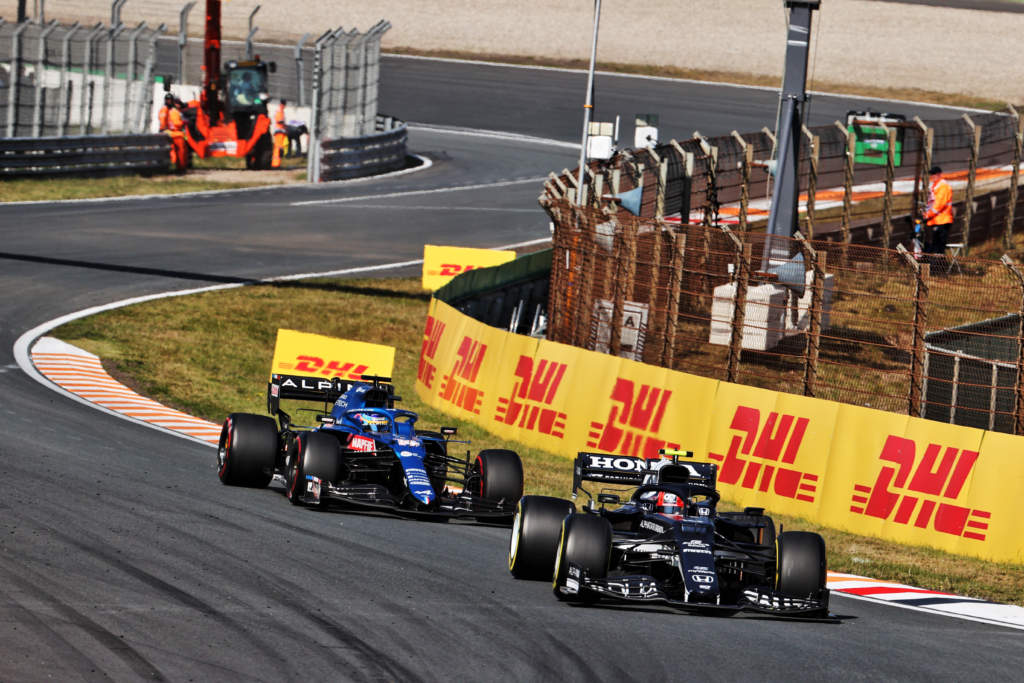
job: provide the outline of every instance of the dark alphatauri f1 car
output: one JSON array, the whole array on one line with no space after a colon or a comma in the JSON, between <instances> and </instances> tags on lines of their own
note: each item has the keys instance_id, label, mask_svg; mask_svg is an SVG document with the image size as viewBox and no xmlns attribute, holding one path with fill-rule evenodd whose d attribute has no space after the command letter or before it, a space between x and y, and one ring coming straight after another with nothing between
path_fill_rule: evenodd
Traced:
<instances>
[{"instance_id":1,"label":"dark alphatauri f1 car","mask_svg":"<svg viewBox=\"0 0 1024 683\"><path fill-rule=\"evenodd\" d=\"M268 413L278 418L279 425L272 417L241 413L230 414L222 427L218 450L218 474L224 484L265 488L275 479L284 484L288 499L295 505L322 506L334 502L433 517L465 517L509 522L523 491L523 470L519 456L511 450L481 450L475 459L448 454L451 441L456 428L445 427L439 432L416 429L417 413L395 408L397 397L388 377L363 376L363 382L274 374L268 386ZM322 409L301 409L316 413L317 426L298 427L280 405L282 399L319 401Z\"/></svg>"},{"instance_id":2,"label":"dark alphatauri f1 car","mask_svg":"<svg viewBox=\"0 0 1024 683\"><path fill-rule=\"evenodd\" d=\"M591 499L580 513L569 500L539 496L524 496L519 503L513 523L508 568L516 578L553 580L554 595L564 601L589 602L600 600L662 604L685 610L709 613L734 613L742 610L796 617L828 617L825 545L819 534L797 531L776 532L774 521L760 508L747 508L742 512L718 512L717 464L679 460L693 454L671 451L672 459L651 460L588 452L579 453L574 465L573 498L580 489ZM585 480L636 488L623 505L619 495L606 492L598 494L599 508L582 485ZM622 505L608 510L604 504Z\"/></svg>"}]
</instances>

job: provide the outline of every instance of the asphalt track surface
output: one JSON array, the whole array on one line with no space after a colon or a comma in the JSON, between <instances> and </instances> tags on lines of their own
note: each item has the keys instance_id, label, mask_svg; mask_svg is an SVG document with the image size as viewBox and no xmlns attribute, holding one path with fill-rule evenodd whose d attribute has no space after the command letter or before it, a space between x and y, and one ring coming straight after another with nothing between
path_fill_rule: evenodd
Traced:
<instances>
[{"instance_id":1,"label":"asphalt track surface","mask_svg":"<svg viewBox=\"0 0 1024 683\"><path fill-rule=\"evenodd\" d=\"M1020 631L836 597L832 607L840 623L826 624L749 617L701 618L650 608L576 608L556 602L546 584L513 581L505 568L507 529L465 523L431 524L378 515L314 512L290 507L279 489L253 490L223 487L216 478L212 448L109 417L51 392L17 369L11 348L21 333L60 315L128 297L262 277L417 259L425 242L493 246L546 236L547 221L537 207L538 178L575 162L575 150L525 141L416 128L409 145L435 162L420 174L313 188L293 187L193 197L0 206L0 420L3 475L0 520L0 681L253 680L630 680L658 676L672 680L859 680L1016 679L1024 666ZM384 81L407 68L406 78L383 92L384 108L414 122L498 129L564 140L574 140L578 75L389 59ZM632 79L600 100L629 102L632 110L659 111L683 131L696 128L710 135L760 128L775 113L772 96L731 89ZM438 83L451 91L438 100Z\"/></svg>"}]
</instances>

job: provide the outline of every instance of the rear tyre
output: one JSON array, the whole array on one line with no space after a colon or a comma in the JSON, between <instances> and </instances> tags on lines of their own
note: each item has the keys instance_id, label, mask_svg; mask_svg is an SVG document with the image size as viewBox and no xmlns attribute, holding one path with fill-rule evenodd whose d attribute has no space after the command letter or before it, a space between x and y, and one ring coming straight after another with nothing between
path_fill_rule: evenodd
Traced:
<instances>
[{"instance_id":1,"label":"rear tyre","mask_svg":"<svg viewBox=\"0 0 1024 683\"><path fill-rule=\"evenodd\" d=\"M574 602L590 601L596 598L578 590L580 586L576 585L577 592L570 592L571 582L576 581L578 577L570 577L570 564L577 565L587 573L590 578L603 578L607 576L612 540L612 527L606 519L590 514L572 514L564 518L553 575L553 592L559 600Z\"/></svg>"},{"instance_id":2,"label":"rear tyre","mask_svg":"<svg viewBox=\"0 0 1024 683\"><path fill-rule=\"evenodd\" d=\"M522 462L514 451L501 449L484 449L478 454L474 467L478 480L478 488L476 492L483 498L503 502L511 511L512 505L522 497L524 482Z\"/></svg>"},{"instance_id":3,"label":"rear tyre","mask_svg":"<svg viewBox=\"0 0 1024 683\"><path fill-rule=\"evenodd\" d=\"M776 590L785 597L800 598L817 597L826 585L827 568L824 539L819 535L811 532L794 531L780 533L777 539L777 553Z\"/></svg>"},{"instance_id":4,"label":"rear tyre","mask_svg":"<svg viewBox=\"0 0 1024 683\"><path fill-rule=\"evenodd\" d=\"M307 489L308 477L317 477L324 485L337 480L340 467L340 455L339 442L332 436L319 432L307 432L298 435L295 440L294 458L289 473L287 495L290 502L295 505L303 504L302 497Z\"/></svg>"},{"instance_id":5,"label":"rear tyre","mask_svg":"<svg viewBox=\"0 0 1024 683\"><path fill-rule=\"evenodd\" d=\"M262 488L269 484L273 476L278 449L278 432L276 424L272 418L255 414L233 413L228 416L223 425L218 446L218 476L223 484L228 485Z\"/></svg>"},{"instance_id":6,"label":"rear tyre","mask_svg":"<svg viewBox=\"0 0 1024 683\"><path fill-rule=\"evenodd\" d=\"M558 552L562 523L566 516L575 512L575 505L570 501L553 497L529 495L521 498L517 506L511 533L509 555L509 570L515 578L530 580L547 580L553 575L556 553Z\"/></svg>"}]
</instances>

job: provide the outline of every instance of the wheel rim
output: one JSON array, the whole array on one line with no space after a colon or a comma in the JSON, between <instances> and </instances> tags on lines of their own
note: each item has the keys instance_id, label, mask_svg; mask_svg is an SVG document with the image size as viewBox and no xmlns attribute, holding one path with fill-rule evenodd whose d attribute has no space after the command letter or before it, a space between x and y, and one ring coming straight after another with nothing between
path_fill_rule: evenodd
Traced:
<instances>
[{"instance_id":1,"label":"wheel rim","mask_svg":"<svg viewBox=\"0 0 1024 683\"><path fill-rule=\"evenodd\" d=\"M231 419L228 417L225 428L226 433L223 442L218 449L219 468L218 473L222 479L225 475L227 469L229 453L233 434L233 425Z\"/></svg>"},{"instance_id":2,"label":"wheel rim","mask_svg":"<svg viewBox=\"0 0 1024 683\"><path fill-rule=\"evenodd\" d=\"M522 521L522 502L517 504L515 516L514 517L510 542L509 559L509 568L511 572L514 568L520 537Z\"/></svg>"}]
</instances>

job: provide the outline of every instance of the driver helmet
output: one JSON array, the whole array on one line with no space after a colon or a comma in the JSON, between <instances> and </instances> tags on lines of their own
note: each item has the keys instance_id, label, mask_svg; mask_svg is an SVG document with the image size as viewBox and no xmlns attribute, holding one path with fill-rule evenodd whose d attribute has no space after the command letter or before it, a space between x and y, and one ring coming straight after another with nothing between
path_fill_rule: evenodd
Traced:
<instances>
[{"instance_id":1,"label":"driver helmet","mask_svg":"<svg viewBox=\"0 0 1024 683\"><path fill-rule=\"evenodd\" d=\"M658 491L643 494L642 498L650 503L653 507L653 512L665 515L684 515L686 507L686 500L678 495L668 492Z\"/></svg>"},{"instance_id":2,"label":"driver helmet","mask_svg":"<svg viewBox=\"0 0 1024 683\"><path fill-rule=\"evenodd\" d=\"M377 432L387 431L388 421L387 416L370 413L359 413L356 418L364 431Z\"/></svg>"}]
</instances>

